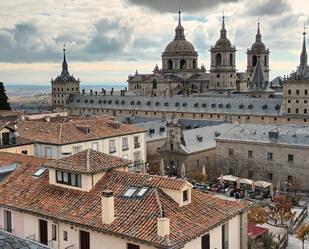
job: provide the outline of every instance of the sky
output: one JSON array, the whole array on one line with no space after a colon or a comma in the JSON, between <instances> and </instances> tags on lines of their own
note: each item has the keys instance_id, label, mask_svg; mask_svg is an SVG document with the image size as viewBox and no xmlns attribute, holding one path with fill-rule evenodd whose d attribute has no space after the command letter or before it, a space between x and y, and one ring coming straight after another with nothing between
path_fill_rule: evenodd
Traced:
<instances>
[{"instance_id":1,"label":"sky","mask_svg":"<svg viewBox=\"0 0 309 249\"><path fill-rule=\"evenodd\" d=\"M12 1L0 1L0 7L2 11L0 19L0 80L8 84L31 84L48 85L51 79L60 74L63 55L62 49L65 42L70 73L85 83L93 84L120 83L126 82L129 74L133 74L137 70L141 73L150 73L157 63L161 68L161 54L168 43L173 39L178 17L177 13L180 5L186 38L192 43L199 54L199 66L204 64L209 71L210 46L214 45L219 36L221 25L222 13L225 12L227 34L232 43L237 49L237 71L244 71L246 67L246 51L254 43L258 18L261 24L262 40L270 50L271 78L281 75L286 75L293 71L299 63L302 38L305 23L309 25L309 1L304 0L148 0L14 0Z\"/></svg>"}]
</instances>

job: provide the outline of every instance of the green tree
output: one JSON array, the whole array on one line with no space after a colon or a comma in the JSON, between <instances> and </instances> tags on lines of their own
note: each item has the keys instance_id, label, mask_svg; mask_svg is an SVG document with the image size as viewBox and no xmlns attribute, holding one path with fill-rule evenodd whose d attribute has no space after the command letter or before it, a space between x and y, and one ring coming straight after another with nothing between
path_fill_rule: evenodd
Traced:
<instances>
[{"instance_id":1,"label":"green tree","mask_svg":"<svg viewBox=\"0 0 309 249\"><path fill-rule=\"evenodd\" d=\"M11 110L10 104L9 104L7 95L6 94L5 87L4 89L4 85L1 81L0 84L0 110Z\"/></svg>"}]
</instances>

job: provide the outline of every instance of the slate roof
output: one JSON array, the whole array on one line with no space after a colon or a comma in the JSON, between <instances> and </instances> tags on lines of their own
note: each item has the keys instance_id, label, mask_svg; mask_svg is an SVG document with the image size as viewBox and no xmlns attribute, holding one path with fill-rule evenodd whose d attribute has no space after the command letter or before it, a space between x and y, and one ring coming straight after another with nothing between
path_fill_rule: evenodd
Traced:
<instances>
[{"instance_id":1,"label":"slate roof","mask_svg":"<svg viewBox=\"0 0 309 249\"><path fill-rule=\"evenodd\" d=\"M152 97L148 96L108 96L72 95L68 103L68 107L73 109L76 108L99 108L121 110L151 111L180 112L191 112L205 114L205 113L214 114L225 114L267 116L278 116L282 115L281 109L282 99L272 99L270 98L264 99L248 97L240 95L231 95L230 97L224 96L210 96L208 95L199 97L197 96L176 96L170 97L158 96ZM266 104L267 108L263 108Z\"/></svg>"},{"instance_id":2,"label":"slate roof","mask_svg":"<svg viewBox=\"0 0 309 249\"><path fill-rule=\"evenodd\" d=\"M7 249L45 249L50 248L46 246L31 240L22 238L19 237L10 233L0 230L0 248Z\"/></svg>"},{"instance_id":3,"label":"slate roof","mask_svg":"<svg viewBox=\"0 0 309 249\"><path fill-rule=\"evenodd\" d=\"M98 152L94 150L88 149L73 155L56 160L51 161L44 164L45 167L64 170L74 172L87 174L103 172L110 170L114 168L119 168L128 167L132 162L128 160L122 159L122 158Z\"/></svg>"},{"instance_id":4,"label":"slate roof","mask_svg":"<svg viewBox=\"0 0 309 249\"><path fill-rule=\"evenodd\" d=\"M21 137L30 139L35 142L41 143L52 144L57 144L57 145L74 143L93 140L126 135L145 132L140 128L130 125L123 124L119 123L116 125L117 122L106 117L100 117L102 118L97 118L77 120L72 120L61 122L26 121L22 121L17 124L17 131ZM90 128L89 133L84 130Z\"/></svg>"},{"instance_id":5,"label":"slate roof","mask_svg":"<svg viewBox=\"0 0 309 249\"><path fill-rule=\"evenodd\" d=\"M0 193L3 198L0 199L0 205L9 208L60 221L90 229L131 240L151 245L158 248L165 248L174 249L182 248L185 243L206 233L206 232L247 209L247 205L239 201L229 201L220 199L210 194L192 190L192 202L181 207L164 192L164 188L179 190L188 185L187 181L120 171L111 171L105 174L89 192L80 191L49 184L48 177L48 172L39 177L32 177L33 173L40 167L36 165L21 166L0 184ZM113 190L115 198L115 221L109 225L102 224L101 213L101 199L102 191L107 189ZM157 235L157 218L161 216L163 210L166 217L170 218L171 229L168 238L163 238ZM148 186L148 190L143 197L124 198L124 194L131 185L137 188Z\"/></svg>"},{"instance_id":6,"label":"slate roof","mask_svg":"<svg viewBox=\"0 0 309 249\"><path fill-rule=\"evenodd\" d=\"M298 146L309 146L309 127L300 125L274 125L252 124L233 124L230 128L225 130L216 140L218 141L223 140L238 141L259 143L263 143L278 144ZM276 139L269 137L269 132L278 132L278 138Z\"/></svg>"}]
</instances>

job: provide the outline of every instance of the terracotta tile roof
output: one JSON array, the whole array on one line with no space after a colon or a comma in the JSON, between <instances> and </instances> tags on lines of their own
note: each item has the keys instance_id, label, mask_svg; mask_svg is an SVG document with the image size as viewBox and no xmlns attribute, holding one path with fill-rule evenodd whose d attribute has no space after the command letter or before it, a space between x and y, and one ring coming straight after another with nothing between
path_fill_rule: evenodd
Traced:
<instances>
[{"instance_id":1,"label":"terracotta tile roof","mask_svg":"<svg viewBox=\"0 0 309 249\"><path fill-rule=\"evenodd\" d=\"M113 156L98 152L94 150L88 149L73 155L56 160L51 161L43 165L50 168L59 169L80 173L84 173L86 174L91 173L95 173L107 171L114 168L121 168L129 166L132 162L128 160L123 159L119 157Z\"/></svg>"},{"instance_id":2,"label":"terracotta tile roof","mask_svg":"<svg viewBox=\"0 0 309 249\"><path fill-rule=\"evenodd\" d=\"M185 243L205 233L222 222L245 210L248 206L241 202L224 200L203 192L192 190L192 203L181 207L159 188L177 185L173 179L153 177L154 181L149 180L150 176L119 171L111 171L105 174L89 193L48 184L48 173L38 178L32 177L33 173L39 168L36 164L29 167L20 167L15 171L0 184L0 205L60 221L64 221L87 228L129 239L134 241L148 244L160 248L182 248ZM102 224L101 215L101 197L102 191L108 189L113 190L115 198L115 220L111 225ZM157 235L157 219L162 212L162 208L171 222L171 232L167 239ZM135 197L127 198L123 196L129 186L141 187L147 184L150 188L142 198Z\"/></svg>"},{"instance_id":3,"label":"terracotta tile roof","mask_svg":"<svg viewBox=\"0 0 309 249\"><path fill-rule=\"evenodd\" d=\"M146 132L146 130L142 128L136 127L132 125L128 125L119 123L106 117L101 118L81 119L64 120L61 122L33 121L22 121L17 124L17 131L20 136L31 139L36 142L44 143L49 144L68 144L111 137L133 134L137 133ZM89 132L87 132L87 128L90 128Z\"/></svg>"},{"instance_id":4,"label":"terracotta tile roof","mask_svg":"<svg viewBox=\"0 0 309 249\"><path fill-rule=\"evenodd\" d=\"M36 167L41 165L51 160L49 159L36 157L27 155L19 154L4 152L0 152L0 165L10 165L8 164L16 163L24 165L31 165L32 167Z\"/></svg>"}]
</instances>

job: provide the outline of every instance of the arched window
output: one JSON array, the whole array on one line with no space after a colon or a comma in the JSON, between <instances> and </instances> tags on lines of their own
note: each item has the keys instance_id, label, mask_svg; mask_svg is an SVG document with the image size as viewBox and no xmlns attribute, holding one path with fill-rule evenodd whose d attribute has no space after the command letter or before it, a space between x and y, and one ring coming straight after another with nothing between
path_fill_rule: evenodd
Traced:
<instances>
[{"instance_id":1,"label":"arched window","mask_svg":"<svg viewBox=\"0 0 309 249\"><path fill-rule=\"evenodd\" d=\"M255 55L253 55L252 60L252 66L255 67L257 63L257 56Z\"/></svg>"},{"instance_id":2,"label":"arched window","mask_svg":"<svg viewBox=\"0 0 309 249\"><path fill-rule=\"evenodd\" d=\"M157 80L155 79L153 79L152 86L153 89L157 89Z\"/></svg>"},{"instance_id":3,"label":"arched window","mask_svg":"<svg viewBox=\"0 0 309 249\"><path fill-rule=\"evenodd\" d=\"M197 64L196 60L193 60L193 69L196 69L197 68Z\"/></svg>"},{"instance_id":4,"label":"arched window","mask_svg":"<svg viewBox=\"0 0 309 249\"><path fill-rule=\"evenodd\" d=\"M186 61L185 60L181 60L180 65L180 69L184 69L186 66Z\"/></svg>"},{"instance_id":5,"label":"arched window","mask_svg":"<svg viewBox=\"0 0 309 249\"><path fill-rule=\"evenodd\" d=\"M221 54L218 53L216 56L216 65L219 66L222 64L222 58Z\"/></svg>"},{"instance_id":6,"label":"arched window","mask_svg":"<svg viewBox=\"0 0 309 249\"><path fill-rule=\"evenodd\" d=\"M264 58L264 66L267 67L267 55L265 55Z\"/></svg>"},{"instance_id":7,"label":"arched window","mask_svg":"<svg viewBox=\"0 0 309 249\"><path fill-rule=\"evenodd\" d=\"M173 61L172 60L168 60L168 70L172 70L173 68Z\"/></svg>"},{"instance_id":8,"label":"arched window","mask_svg":"<svg viewBox=\"0 0 309 249\"><path fill-rule=\"evenodd\" d=\"M233 54L231 52L230 57L230 66L233 66Z\"/></svg>"}]
</instances>

